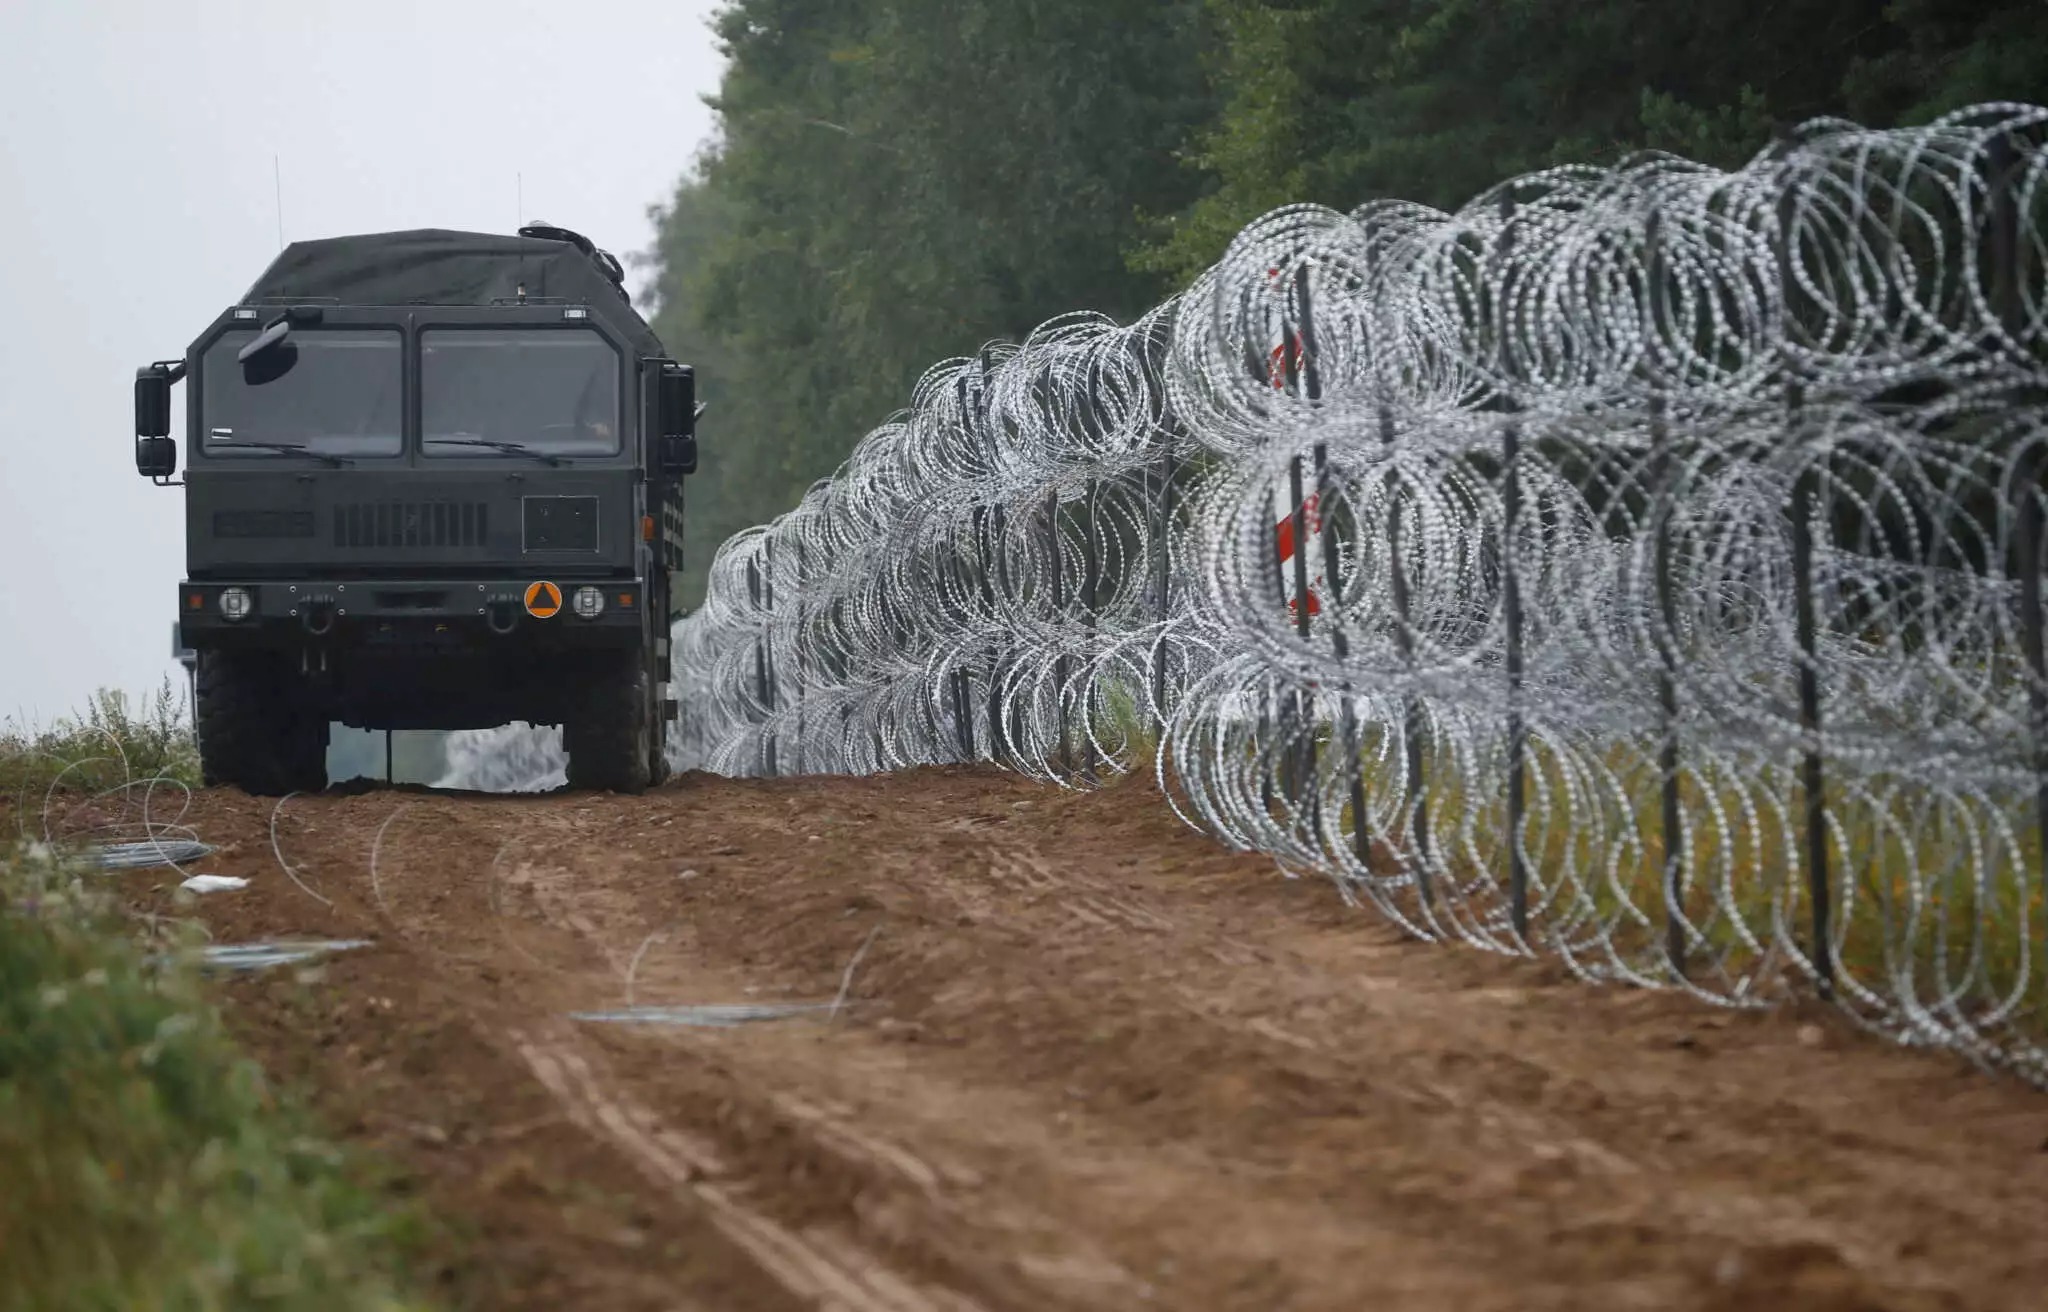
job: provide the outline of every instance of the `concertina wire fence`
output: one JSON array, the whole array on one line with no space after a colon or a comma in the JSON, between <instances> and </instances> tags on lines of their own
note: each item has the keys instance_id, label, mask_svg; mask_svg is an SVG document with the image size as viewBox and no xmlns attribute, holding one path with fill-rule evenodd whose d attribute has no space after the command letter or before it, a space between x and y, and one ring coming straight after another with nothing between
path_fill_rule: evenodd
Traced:
<instances>
[{"instance_id":1,"label":"concertina wire fence","mask_svg":"<svg viewBox=\"0 0 2048 1312\"><path fill-rule=\"evenodd\" d=\"M1347 213L1296 205L1259 218L1189 290L1129 326L1078 314L925 374L911 402L787 514L720 547L703 606L678 626L673 659L683 717L675 764L736 775L877 771L972 760L1079 786L1152 758L1171 805L1225 842L1323 876L1418 937L1558 958L1582 978L1669 987L1742 1008L1817 992L1869 1027L2048 1081L2042 849L2048 818L2048 677L2043 654L2048 109L1995 104L1899 132L1814 122L1733 173L1662 155L1521 176L1451 214L1384 200Z\"/></svg>"}]
</instances>

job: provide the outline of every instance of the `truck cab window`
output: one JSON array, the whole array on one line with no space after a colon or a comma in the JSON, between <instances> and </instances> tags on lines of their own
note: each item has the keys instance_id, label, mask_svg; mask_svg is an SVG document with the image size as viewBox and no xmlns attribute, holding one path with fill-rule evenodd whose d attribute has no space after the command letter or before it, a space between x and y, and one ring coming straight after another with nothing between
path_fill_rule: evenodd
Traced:
<instances>
[{"instance_id":1,"label":"truck cab window","mask_svg":"<svg viewBox=\"0 0 2048 1312\"><path fill-rule=\"evenodd\" d=\"M561 456L613 454L621 447L619 355L603 336L587 328L548 328L520 329L428 329L421 334L422 443L427 456L491 456L488 443L508 444L524 451Z\"/></svg>"},{"instance_id":2,"label":"truck cab window","mask_svg":"<svg viewBox=\"0 0 2048 1312\"><path fill-rule=\"evenodd\" d=\"M206 348L201 364L202 436L207 455L278 459L298 454L275 447L304 446L309 453L341 457L396 455L402 451L402 336L397 330L311 329L296 330L290 337L298 352L297 362L284 375L256 386L247 383L235 356L256 334L254 329L230 331Z\"/></svg>"}]
</instances>

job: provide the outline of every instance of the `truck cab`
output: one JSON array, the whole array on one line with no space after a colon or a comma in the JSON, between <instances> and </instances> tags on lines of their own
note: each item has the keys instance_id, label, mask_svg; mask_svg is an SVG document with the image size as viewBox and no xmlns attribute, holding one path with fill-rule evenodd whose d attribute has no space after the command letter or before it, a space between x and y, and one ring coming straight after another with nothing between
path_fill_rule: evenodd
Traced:
<instances>
[{"instance_id":1,"label":"truck cab","mask_svg":"<svg viewBox=\"0 0 2048 1312\"><path fill-rule=\"evenodd\" d=\"M430 230L294 243L176 359L137 370L137 472L185 492L187 566L177 594L178 642L194 654L198 742L207 781L266 795L324 787L328 727L455 730L521 722L561 725L571 786L637 792L664 777L672 571L680 569L683 480L697 465L694 375L668 355L624 293L618 262L575 233L536 224L514 237ZM183 381L185 474L178 483L171 387Z\"/></svg>"}]
</instances>

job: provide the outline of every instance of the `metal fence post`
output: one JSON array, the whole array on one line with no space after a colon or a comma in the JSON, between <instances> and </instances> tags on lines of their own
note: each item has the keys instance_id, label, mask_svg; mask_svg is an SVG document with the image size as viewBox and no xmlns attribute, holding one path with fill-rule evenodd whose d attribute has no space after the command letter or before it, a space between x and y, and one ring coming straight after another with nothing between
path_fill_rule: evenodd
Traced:
<instances>
[{"instance_id":1,"label":"metal fence post","mask_svg":"<svg viewBox=\"0 0 2048 1312\"><path fill-rule=\"evenodd\" d=\"M1503 427L1502 454L1504 463L1503 512L1503 607L1506 632L1505 671L1508 685L1506 726L1508 759L1507 796L1507 829L1511 924L1517 940L1526 947L1528 938L1528 871L1522 840L1526 806L1526 729L1522 710L1524 617L1516 555L1516 542L1522 514L1522 492L1520 474L1521 436L1519 424L1512 419Z\"/></svg>"},{"instance_id":2,"label":"metal fence post","mask_svg":"<svg viewBox=\"0 0 2048 1312\"><path fill-rule=\"evenodd\" d=\"M1403 734L1406 762L1407 811L1415 848L1414 865L1419 893L1425 905L1432 900L1431 858L1423 740L1425 718L1420 698L1412 690L1406 695ZM1403 517L1398 474L1390 469L1386 477L1390 495L1388 534L1390 582L1395 614L1397 646L1412 676L1416 671L1416 650L1412 625L1409 582L1401 551ZM1383 405L1379 411L1383 443L1390 453L1396 442L1396 425L1391 409Z\"/></svg>"},{"instance_id":3,"label":"metal fence post","mask_svg":"<svg viewBox=\"0 0 2048 1312\"><path fill-rule=\"evenodd\" d=\"M955 727L963 763L972 763L978 759L976 725L979 710L973 696L973 672L963 659L950 672L949 683ZM970 553L962 551L957 539L949 544L947 563L953 586L953 600L959 608L959 622L963 627L972 617L972 600L975 590L974 570Z\"/></svg>"},{"instance_id":4,"label":"metal fence post","mask_svg":"<svg viewBox=\"0 0 2048 1312\"><path fill-rule=\"evenodd\" d=\"M1003 506L987 507L982 538L984 549L982 562L984 603L992 620L996 614L998 600L1008 598L1008 579L1002 556L1006 522ZM1002 654L992 654L986 713L991 759L999 763L1011 761L1010 742L1003 724L1004 686L1007 675L1007 664Z\"/></svg>"},{"instance_id":5,"label":"metal fence post","mask_svg":"<svg viewBox=\"0 0 2048 1312\"><path fill-rule=\"evenodd\" d=\"M765 728L772 713L773 703L767 646L769 635L764 629L757 633L754 646L755 684L756 698L762 709L763 736L761 761L763 773L770 776L774 773L773 737ZM757 615L767 612L765 577L760 558L750 558L747 564L747 576L749 600Z\"/></svg>"},{"instance_id":6,"label":"metal fence post","mask_svg":"<svg viewBox=\"0 0 2048 1312\"><path fill-rule=\"evenodd\" d=\"M1337 535L1337 518L1327 460L1327 444L1317 443L1314 449L1318 504L1322 517L1326 587L1332 600L1328 626L1335 654L1340 664L1348 660L1349 642L1336 607L1343 594L1342 557ZM1352 698L1353 688L1348 679L1339 685L1339 716L1341 745L1348 786L1354 847L1361 869L1369 873L1372 847L1370 819L1366 809L1358 727Z\"/></svg>"},{"instance_id":7,"label":"metal fence post","mask_svg":"<svg viewBox=\"0 0 2048 1312\"><path fill-rule=\"evenodd\" d=\"M1660 385L1651 393L1650 412L1653 478L1647 510L1655 530L1653 567L1658 619L1663 629L1658 638L1659 756L1663 881L1666 904L1666 958L1675 978L1686 975L1687 942L1682 907L1683 883L1689 857L1683 825L1680 784L1677 623L1671 518L1677 503L1676 461L1669 442L1668 399ZM1653 343L1660 340L1668 316L1662 249L1662 212L1652 209L1646 231L1650 332Z\"/></svg>"},{"instance_id":8,"label":"metal fence post","mask_svg":"<svg viewBox=\"0 0 2048 1312\"><path fill-rule=\"evenodd\" d=\"M1350 645L1337 609L1343 594L1342 560L1326 443L1318 442L1312 447L1317 513L1323 545L1324 584L1329 600L1325 626L1331 638L1333 651L1340 664L1348 659ZM1346 680L1339 685L1339 734L1352 818L1353 841L1361 869L1369 869L1371 851L1370 822L1366 808L1352 685ZM1305 266L1296 274L1301 316L1302 379L1305 397L1314 405L1322 400L1322 383L1312 289ZM1297 556L1303 552L1297 543Z\"/></svg>"},{"instance_id":9,"label":"metal fence post","mask_svg":"<svg viewBox=\"0 0 2048 1312\"><path fill-rule=\"evenodd\" d=\"M990 507L977 504L970 514L972 545L964 560L963 605L970 613L974 598L978 598L987 618L994 615L994 591L988 556L990 537ZM984 703L975 705L971 712L964 700L960 713L987 717L988 757L1000 764L1002 740L998 722L1000 698L998 691L1001 679L1001 655L990 650L987 665L987 696ZM969 674L962 690L963 699L973 691Z\"/></svg>"},{"instance_id":10,"label":"metal fence post","mask_svg":"<svg viewBox=\"0 0 2048 1312\"><path fill-rule=\"evenodd\" d=\"M1298 453L1289 462L1289 478L1293 509L1291 519L1296 632L1305 645L1311 640L1311 618L1309 604L1306 539L1308 522L1303 459ZM1289 783L1289 801L1299 809L1305 804L1313 809L1320 794L1316 787L1317 756L1313 734L1314 708L1308 694L1298 689L1293 698L1293 727L1301 740L1289 750L1294 762Z\"/></svg>"},{"instance_id":11,"label":"metal fence post","mask_svg":"<svg viewBox=\"0 0 2048 1312\"><path fill-rule=\"evenodd\" d=\"M886 757L881 717L877 716L870 726L871 746L873 751L874 771L883 771ZM888 575L885 569L878 576L875 583L875 601L877 612L888 615ZM850 677L850 655L842 644L838 648L837 679L844 688ZM849 702L844 708L850 714L852 708ZM846 612L842 606L842 618Z\"/></svg>"},{"instance_id":12,"label":"metal fence post","mask_svg":"<svg viewBox=\"0 0 2048 1312\"><path fill-rule=\"evenodd\" d=\"M1271 684L1269 679L1261 686L1256 736L1260 742L1270 744L1273 736L1274 712ZM1282 607L1285 603L1285 588L1280 571L1276 527L1272 542L1263 554L1263 571L1269 574L1275 597ZM1268 361L1247 337L1244 343L1246 353L1245 362L1250 379L1261 386L1270 386L1271 378ZM1260 799L1262 815L1270 817L1275 797L1274 763L1269 753L1261 758ZM1266 502L1266 522L1273 523L1272 500L1269 496Z\"/></svg>"},{"instance_id":13,"label":"metal fence post","mask_svg":"<svg viewBox=\"0 0 2048 1312\"><path fill-rule=\"evenodd\" d=\"M972 701L971 673L963 665L951 671L953 710L963 763L971 763L977 759L975 724L975 714Z\"/></svg>"},{"instance_id":14,"label":"metal fence post","mask_svg":"<svg viewBox=\"0 0 2048 1312\"><path fill-rule=\"evenodd\" d=\"M1067 611L1058 489L1047 493L1046 526L1052 589L1052 603L1057 623L1063 624ZM1073 772L1071 741L1065 706L1065 684L1068 667L1068 658L1062 645L1060 654L1055 657L1053 711L1058 723L1059 750L1062 772L1070 777Z\"/></svg>"},{"instance_id":15,"label":"metal fence post","mask_svg":"<svg viewBox=\"0 0 2048 1312\"><path fill-rule=\"evenodd\" d=\"M1272 751L1273 743L1290 738L1290 705L1276 698L1273 678L1264 679L1260 738L1269 748L1262 758L1265 762L1261 774L1262 806L1269 817L1276 796L1291 800L1293 795L1292 760L1290 751ZM1268 578L1276 604L1284 613L1288 602L1286 576L1287 564L1280 555L1282 522L1276 518L1278 497L1270 492L1265 495L1266 522L1274 525L1264 554Z\"/></svg>"},{"instance_id":16,"label":"metal fence post","mask_svg":"<svg viewBox=\"0 0 2048 1312\"><path fill-rule=\"evenodd\" d=\"M1792 492L1791 539L1795 597L1799 710L1803 744L1801 770L1805 798L1804 825L1811 922L1810 962L1822 997L1832 997L1835 970L1830 935L1830 880L1825 784L1822 693L1819 682L1818 649L1819 616L1815 591L1815 522L1825 490L1822 470L1815 465L1815 453L1803 452L1805 385L1795 365L1786 360L1785 394L1787 446L1801 462ZM1791 272L1796 254L1792 220L1792 196L1780 201L1778 246L1784 335L1789 342L1793 329L1795 283ZM1829 531L1826 515L1819 516L1823 531Z\"/></svg>"},{"instance_id":17,"label":"metal fence post","mask_svg":"<svg viewBox=\"0 0 2048 1312\"><path fill-rule=\"evenodd\" d=\"M1098 516L1098 485L1090 481L1086 496L1082 601L1085 625L1089 638L1089 654L1083 669L1093 668L1098 621L1097 611L1102 568L1096 535L1100 527ZM1094 778L1097 767L1091 712L1091 699L1085 695L1077 699L1077 716L1085 741L1085 770Z\"/></svg>"},{"instance_id":18,"label":"metal fence post","mask_svg":"<svg viewBox=\"0 0 2048 1312\"><path fill-rule=\"evenodd\" d=\"M1313 292L1306 261L1296 268L1293 289L1297 322L1295 326L1293 371L1300 395L1312 408L1321 402L1321 374L1315 357L1316 345ZM1294 500L1295 592L1297 603L1297 631L1306 646L1310 642L1313 622L1308 577L1309 567L1307 537L1310 514L1304 486L1304 460L1299 453L1290 462L1290 483ZM1300 785L1307 789L1307 803L1312 830L1320 835L1322 802L1316 730L1317 710L1312 686L1297 695L1298 728L1302 736L1299 767ZM1314 514L1319 531L1328 537L1324 519L1326 509L1318 498ZM1325 455L1320 443L1314 449L1319 458ZM1317 466L1319 479L1325 459Z\"/></svg>"},{"instance_id":19,"label":"metal fence post","mask_svg":"<svg viewBox=\"0 0 2048 1312\"><path fill-rule=\"evenodd\" d=\"M1518 942L1526 949L1528 938L1528 869L1522 838L1526 820L1526 728L1523 711L1524 659L1524 617L1517 552L1522 515L1521 428L1514 416L1519 407L1512 396L1505 398L1509 417L1502 430L1503 485L1502 568L1502 597L1505 644L1504 660L1507 685L1506 726L1507 767L1506 836L1508 847L1510 924ZM1511 191L1502 194L1498 213L1503 227L1492 258L1500 266L1506 266L1513 253L1515 233L1511 225L1515 206ZM1494 305L1496 365L1505 380L1512 363L1507 349L1506 307ZM1505 272L1497 268L1493 286L1499 288L1505 279Z\"/></svg>"},{"instance_id":20,"label":"metal fence post","mask_svg":"<svg viewBox=\"0 0 2048 1312\"><path fill-rule=\"evenodd\" d=\"M806 554L802 538L798 538L796 545L795 578L796 597L794 639L792 643L792 656L794 668L796 720L795 773L801 775L807 773L806 712L806 683L804 657L804 630L807 595L805 590Z\"/></svg>"},{"instance_id":21,"label":"metal fence post","mask_svg":"<svg viewBox=\"0 0 2048 1312\"><path fill-rule=\"evenodd\" d=\"M776 602L775 591L773 537L764 539L763 548L762 596L768 619L767 637L764 647L764 703L770 716L770 728L764 745L766 770L771 776L779 773L777 736L772 726L772 720L779 698L779 673L777 669L774 642L775 635L774 620Z\"/></svg>"},{"instance_id":22,"label":"metal fence post","mask_svg":"<svg viewBox=\"0 0 2048 1312\"><path fill-rule=\"evenodd\" d=\"M1799 656L1798 685L1803 746L1802 775L1805 792L1805 825L1812 921L1811 960L1824 997L1832 993L1834 966L1830 937L1830 880L1824 776L1823 713L1818 664L1818 610L1815 597L1814 522L1823 493L1822 472L1810 463L1803 467L1795 483L1792 546ZM1799 411L1803 404L1803 386L1796 382L1787 385L1787 403L1792 415L1791 433L1796 447L1799 436Z\"/></svg>"},{"instance_id":23,"label":"metal fence post","mask_svg":"<svg viewBox=\"0 0 2048 1312\"><path fill-rule=\"evenodd\" d=\"M1175 434L1170 426L1164 426L1164 444L1159 475L1160 486L1156 504L1153 537L1157 615L1162 624L1171 616L1170 543L1173 511L1172 498L1175 473ZM1167 717L1166 692L1166 646L1163 639L1155 644L1152 663L1152 686L1154 713L1163 731Z\"/></svg>"},{"instance_id":24,"label":"metal fence post","mask_svg":"<svg viewBox=\"0 0 2048 1312\"><path fill-rule=\"evenodd\" d=\"M971 704L971 680L966 670L957 668L950 673L950 684L957 737L963 763L971 763L977 759L976 742Z\"/></svg>"},{"instance_id":25,"label":"metal fence post","mask_svg":"<svg viewBox=\"0 0 2048 1312\"><path fill-rule=\"evenodd\" d=\"M982 599L991 621L996 613L997 591L1008 592L1001 556L1005 519L1002 506L992 503L975 507L974 519ZM977 353L977 386L968 389L965 368L959 376L959 406L962 425L971 425L981 434L992 485L998 473L999 454L994 431L988 423L986 396L993 366L986 348ZM1006 671L1003 654L990 652L986 707L989 759L1000 764L1009 760L1009 740L1002 724L1003 685Z\"/></svg>"}]
</instances>

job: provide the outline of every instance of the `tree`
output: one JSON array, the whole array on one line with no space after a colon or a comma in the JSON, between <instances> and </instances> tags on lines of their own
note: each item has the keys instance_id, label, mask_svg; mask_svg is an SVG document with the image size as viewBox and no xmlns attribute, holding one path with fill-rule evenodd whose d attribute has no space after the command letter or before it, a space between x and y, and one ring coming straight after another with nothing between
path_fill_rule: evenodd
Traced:
<instances>
[{"instance_id":1,"label":"tree","mask_svg":"<svg viewBox=\"0 0 2048 1312\"><path fill-rule=\"evenodd\" d=\"M812 480L830 473L858 439L905 402L924 368L1077 307L1134 317L1164 294L1162 279L1125 261L1141 236L1138 209L1177 210L1204 184L1174 162L1173 149L1210 108L1200 63L1200 5L1139 0L852 0L739 0L720 14L718 31L730 64L716 101L721 134L657 217L656 328L674 351L698 364L707 403L703 473L690 488L687 600L695 598L712 548L730 532L790 507Z\"/></svg>"},{"instance_id":2,"label":"tree","mask_svg":"<svg viewBox=\"0 0 2048 1312\"><path fill-rule=\"evenodd\" d=\"M1741 163L1784 127L1818 115L1848 116L1878 127L1916 122L1973 100L2032 97L2048 58L2048 7L2033 0L1734 0L1692 6L1615 0L1209 0L1222 45L1211 61L1222 108L1215 122L1197 133L1185 158L1214 184L1196 203L1155 223L1152 242L1134 263L1184 280L1215 260L1241 225L1277 203L1312 200L1347 209L1381 196L1453 208L1506 177L1556 164L1611 162L1636 149L1664 149L1728 167Z\"/></svg>"},{"instance_id":3,"label":"tree","mask_svg":"<svg viewBox=\"0 0 2048 1312\"><path fill-rule=\"evenodd\" d=\"M702 471L689 487L686 600L695 601L714 547L729 534L785 510L906 400L926 367L1071 310L1094 308L1128 320L1212 263L1243 224L1276 205L1311 200L1346 209L1382 196L1453 208L1505 178L1558 163L1609 162L1648 147L1733 167L1803 118L1839 114L1880 127L1917 122L1974 100L2031 98L2048 59L2048 4L2035 0L1729 0L1693 5L1605 0L732 0L717 21L729 68L714 103L721 132L656 215L655 327L674 352L698 367L707 412Z\"/></svg>"}]
</instances>

